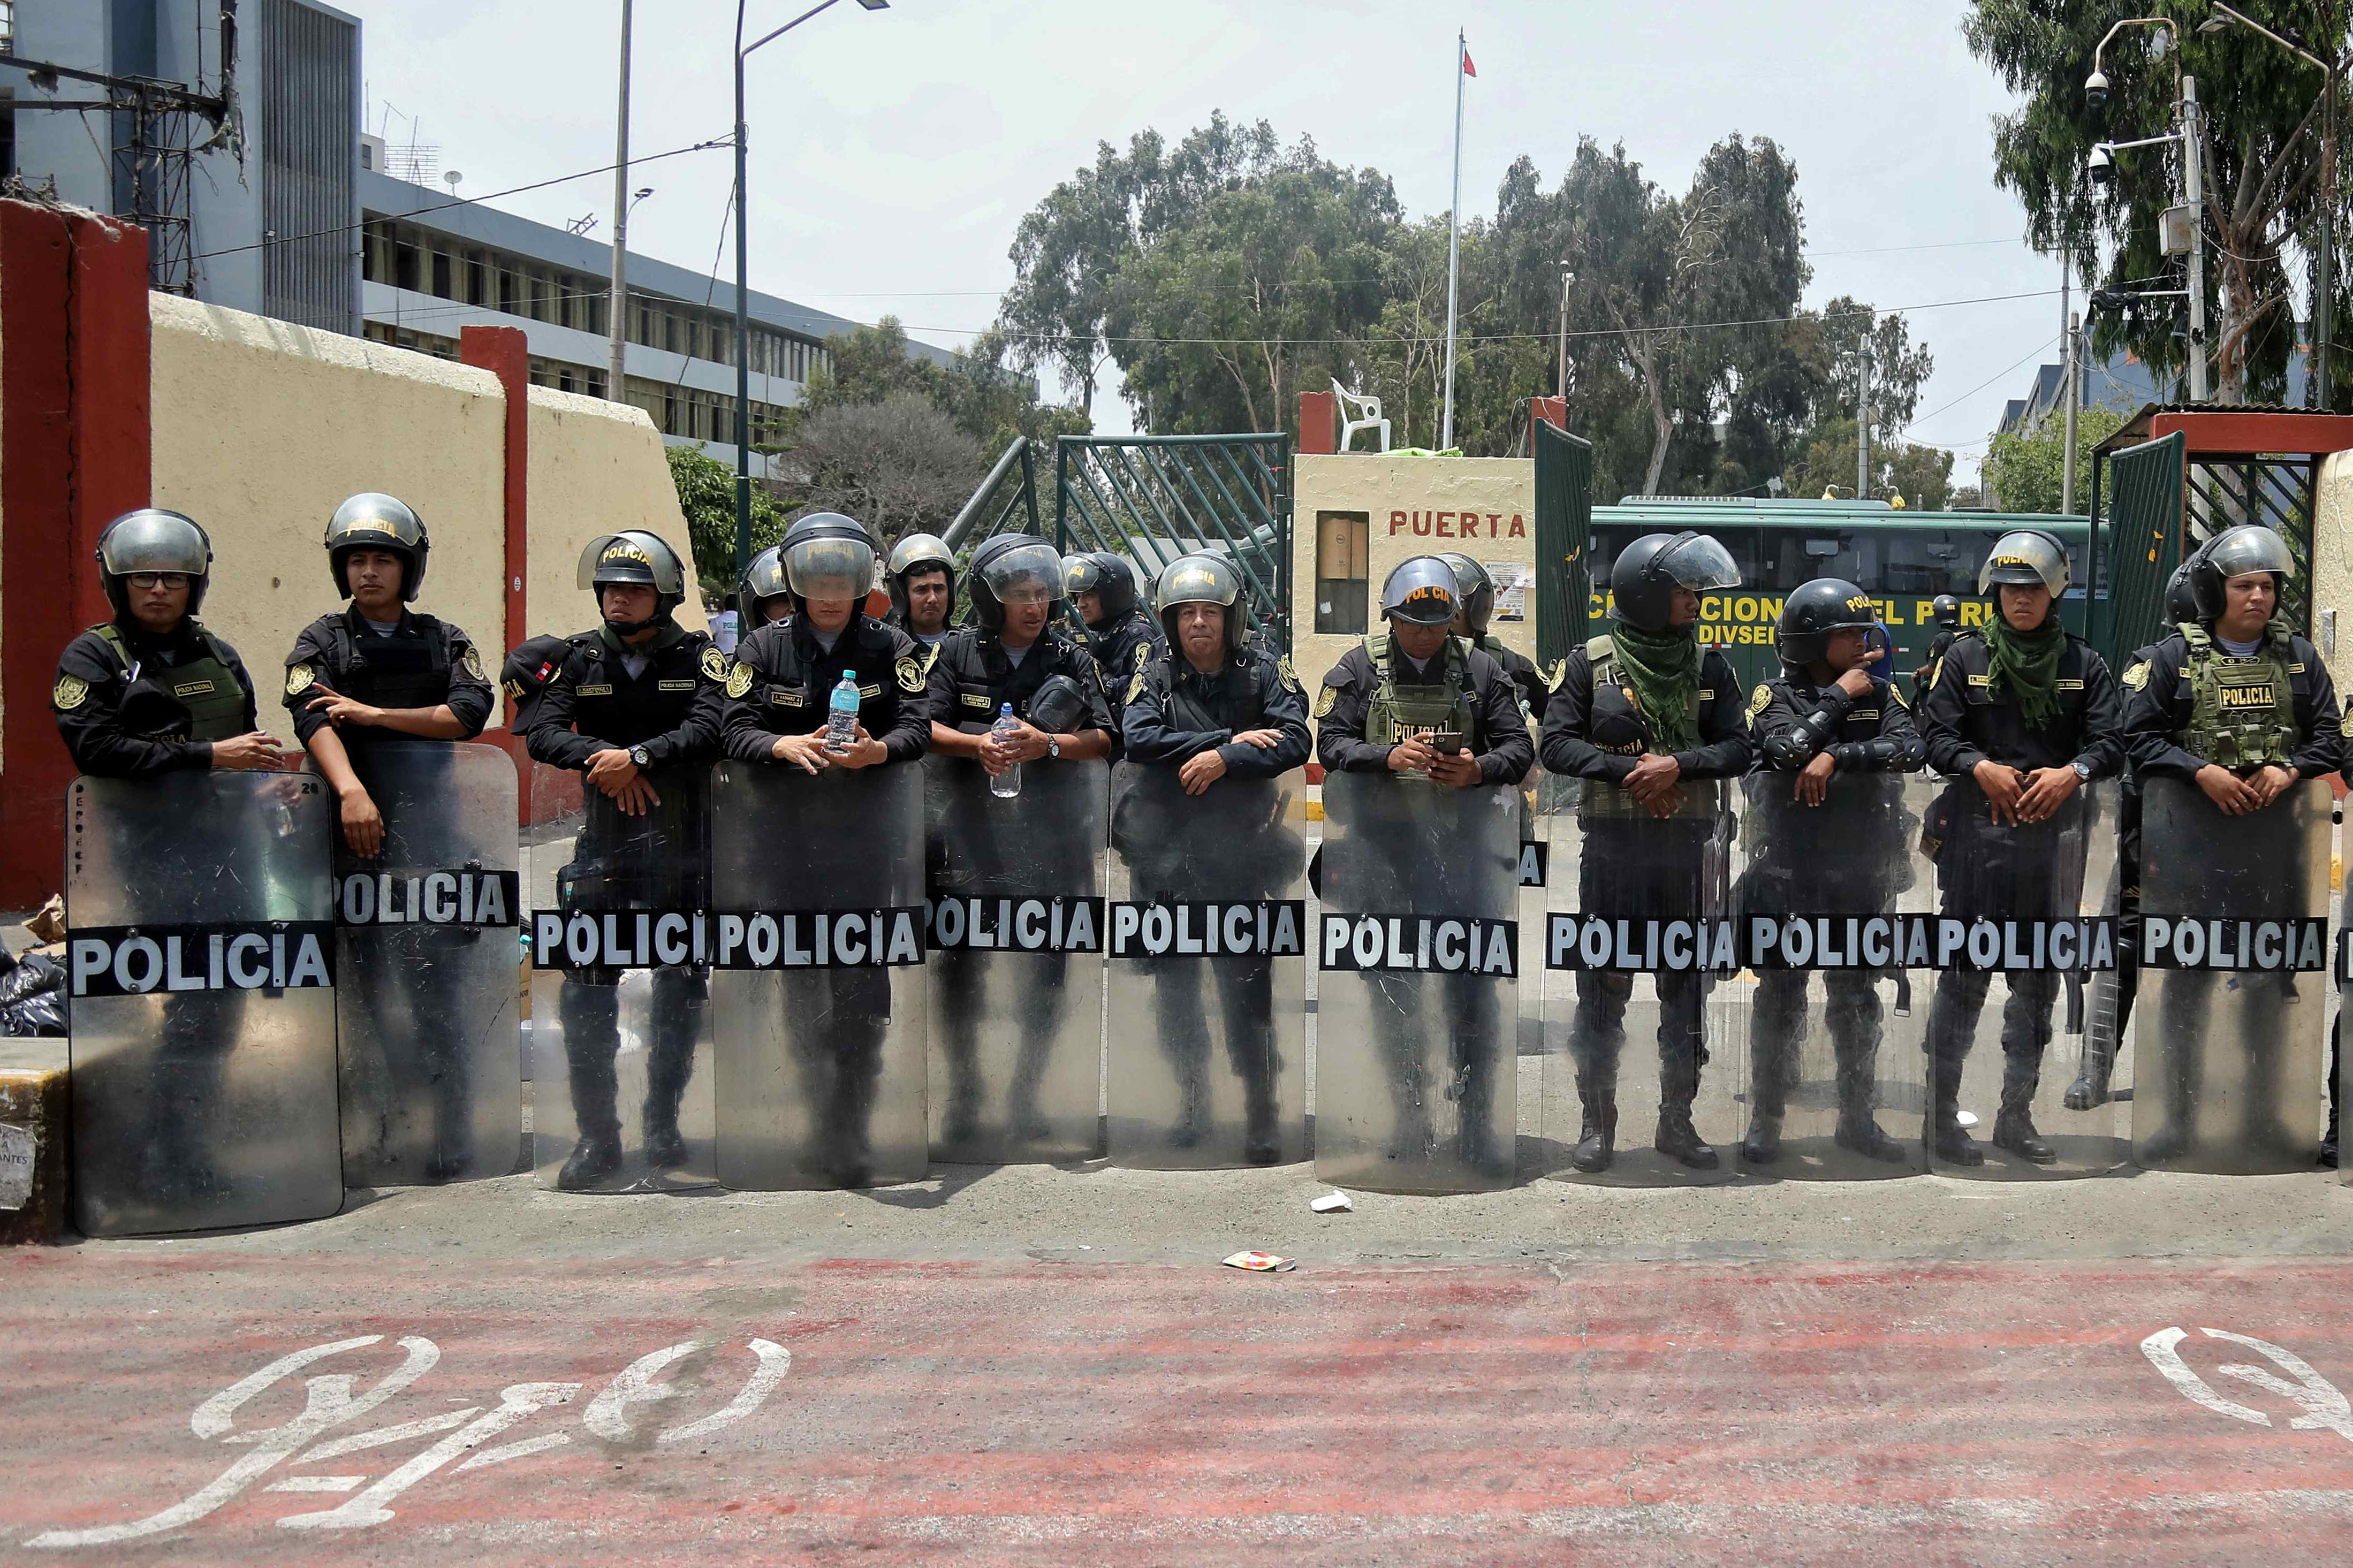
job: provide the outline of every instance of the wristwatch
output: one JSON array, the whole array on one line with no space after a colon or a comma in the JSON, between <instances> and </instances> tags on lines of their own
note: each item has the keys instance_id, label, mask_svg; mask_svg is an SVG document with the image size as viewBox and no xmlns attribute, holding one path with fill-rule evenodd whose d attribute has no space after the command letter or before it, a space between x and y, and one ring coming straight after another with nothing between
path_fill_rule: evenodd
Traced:
<instances>
[{"instance_id":1,"label":"wristwatch","mask_svg":"<svg viewBox=\"0 0 2353 1568\"><path fill-rule=\"evenodd\" d=\"M2083 783L2092 782L2094 769L2090 765L2080 760L2076 760L2070 764Z\"/></svg>"},{"instance_id":2,"label":"wristwatch","mask_svg":"<svg viewBox=\"0 0 2353 1568\"><path fill-rule=\"evenodd\" d=\"M1061 754L1058 734L1048 734L1048 755L1054 760L1060 760Z\"/></svg>"},{"instance_id":3,"label":"wristwatch","mask_svg":"<svg viewBox=\"0 0 2353 1568\"><path fill-rule=\"evenodd\" d=\"M628 754L633 765L641 770L650 767L652 760L647 748L641 743L631 748Z\"/></svg>"}]
</instances>

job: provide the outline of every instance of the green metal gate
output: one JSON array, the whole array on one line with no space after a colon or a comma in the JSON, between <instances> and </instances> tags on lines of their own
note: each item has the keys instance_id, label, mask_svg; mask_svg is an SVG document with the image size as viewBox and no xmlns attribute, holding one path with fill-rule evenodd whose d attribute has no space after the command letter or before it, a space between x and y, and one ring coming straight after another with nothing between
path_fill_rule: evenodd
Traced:
<instances>
[{"instance_id":1,"label":"green metal gate","mask_svg":"<svg viewBox=\"0 0 2353 1568\"><path fill-rule=\"evenodd\" d=\"M1587 639L1593 587L1589 572L1590 493L1593 446L1546 421L1536 421L1534 439L1535 526L1535 629L1538 661L1548 670Z\"/></svg>"},{"instance_id":2,"label":"green metal gate","mask_svg":"<svg viewBox=\"0 0 2353 1568\"><path fill-rule=\"evenodd\" d=\"M2114 668L2127 654L2155 640L2163 623L2166 584L2183 556L2186 436L2177 433L2115 453L2107 464L2113 496L2108 521L2114 535L2091 609L2089 641Z\"/></svg>"}]
</instances>

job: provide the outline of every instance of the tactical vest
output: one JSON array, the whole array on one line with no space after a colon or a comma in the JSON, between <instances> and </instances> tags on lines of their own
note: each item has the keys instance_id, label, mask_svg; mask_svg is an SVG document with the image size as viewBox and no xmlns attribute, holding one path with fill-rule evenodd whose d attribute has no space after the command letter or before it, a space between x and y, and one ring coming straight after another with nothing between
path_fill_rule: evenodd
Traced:
<instances>
[{"instance_id":1,"label":"tactical vest","mask_svg":"<svg viewBox=\"0 0 2353 1568\"><path fill-rule=\"evenodd\" d=\"M1376 678L1376 688L1366 709L1365 740L1373 744L1394 745L1413 735L1434 731L1461 733L1475 752L1479 740L1466 648L1461 639L1450 636L1446 641L1444 676L1440 683L1424 685L1398 684L1394 676L1391 636L1387 631L1366 634L1363 644Z\"/></svg>"},{"instance_id":2,"label":"tactical vest","mask_svg":"<svg viewBox=\"0 0 2353 1568\"><path fill-rule=\"evenodd\" d=\"M2184 672L2193 697L2190 720L2181 742L2184 749L2212 763L2232 770L2288 763L2298 737L2291 680L2291 642L2276 624L2267 630L2261 651L2244 659L2224 654L2203 626L2184 624L2179 629L2190 654Z\"/></svg>"},{"instance_id":3,"label":"tactical vest","mask_svg":"<svg viewBox=\"0 0 2353 1568\"><path fill-rule=\"evenodd\" d=\"M1173 653L1167 658L1169 688L1166 715L1173 729L1198 733L1228 728L1237 732L1264 727L1265 710L1254 668L1249 663L1230 659L1225 672L1215 678L1202 676L1187 665L1179 668L1182 653ZM1238 680L1242 689L1240 708L1229 720L1210 712L1199 695L1203 687L1212 680Z\"/></svg>"},{"instance_id":4,"label":"tactical vest","mask_svg":"<svg viewBox=\"0 0 2353 1568\"><path fill-rule=\"evenodd\" d=\"M1623 785L1602 780L1586 779L1579 792L1578 813L1581 820L1636 820L1652 824L1661 820ZM1585 646L1589 666L1588 710L1600 691L1612 687L1630 690L1619 668L1620 658L1614 637L1605 634L1590 638ZM1718 815L1721 786L1717 780L1688 782L1680 787L1677 804L1671 816L1676 819L1712 819ZM1702 653L1702 672L1704 684L1705 652ZM1636 704L1636 717L1642 717Z\"/></svg>"},{"instance_id":5,"label":"tactical vest","mask_svg":"<svg viewBox=\"0 0 2353 1568\"><path fill-rule=\"evenodd\" d=\"M203 658L165 668L143 668L136 680L130 679L133 659L118 626L110 621L91 628L110 648L126 684L120 710L127 726L153 739L189 742L221 742L246 733L244 714L249 695L237 676L225 645L192 619L187 625L204 649Z\"/></svg>"},{"instance_id":6,"label":"tactical vest","mask_svg":"<svg viewBox=\"0 0 2353 1568\"><path fill-rule=\"evenodd\" d=\"M410 620L416 637L381 637L371 631L354 636L346 615L331 617L330 658L333 666L327 683L343 695L385 709L431 709L448 699L450 665L447 642L437 617L414 613Z\"/></svg>"}]
</instances>

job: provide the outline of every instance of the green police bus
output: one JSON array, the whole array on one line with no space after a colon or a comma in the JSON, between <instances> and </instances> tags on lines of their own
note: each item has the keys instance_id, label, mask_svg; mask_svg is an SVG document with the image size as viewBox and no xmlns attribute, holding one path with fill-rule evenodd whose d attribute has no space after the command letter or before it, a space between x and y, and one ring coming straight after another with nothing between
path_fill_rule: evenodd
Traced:
<instances>
[{"instance_id":1,"label":"green police bus","mask_svg":"<svg viewBox=\"0 0 2353 1568\"><path fill-rule=\"evenodd\" d=\"M1944 594L1959 598L1963 630L1980 625L1990 613L1989 602L1977 595L1977 573L1997 537L2014 529L2038 529L2059 538L2070 552L2072 586L2061 607L2068 629L2083 633L2086 603L2088 525L2084 518L1978 511L1936 512L1898 510L1884 502L1632 496L1591 510L1589 557L1593 592L1588 604L1588 626L1597 633L1607 628L1609 572L1620 548L1647 533L1690 531L1707 534L1725 545L1742 572L1742 588L1703 596L1701 640L1725 652L1746 689L1779 672L1774 636L1783 597L1814 577L1835 576L1854 582L1872 596L1894 644L1894 671L1905 678L1923 662L1939 630L1931 614L1934 598Z\"/></svg>"}]
</instances>

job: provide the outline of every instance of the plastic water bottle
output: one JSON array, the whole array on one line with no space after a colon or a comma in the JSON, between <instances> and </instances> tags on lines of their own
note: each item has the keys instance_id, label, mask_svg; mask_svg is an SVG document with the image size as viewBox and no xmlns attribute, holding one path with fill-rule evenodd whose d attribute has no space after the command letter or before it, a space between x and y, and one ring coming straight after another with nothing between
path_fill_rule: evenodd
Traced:
<instances>
[{"instance_id":1,"label":"plastic water bottle","mask_svg":"<svg viewBox=\"0 0 2353 1568\"><path fill-rule=\"evenodd\" d=\"M1017 763L989 781L993 795L1007 798L1017 796L1020 791L1020 764ZM1001 736L1018 731L1022 726L1012 713L1009 703L1000 705L1000 712L991 730L991 734Z\"/></svg>"},{"instance_id":2,"label":"plastic water bottle","mask_svg":"<svg viewBox=\"0 0 2353 1568\"><path fill-rule=\"evenodd\" d=\"M844 754L855 745L860 705L860 692L853 670L845 669L843 676L833 689L829 700L828 726L824 746L829 752Z\"/></svg>"}]
</instances>

